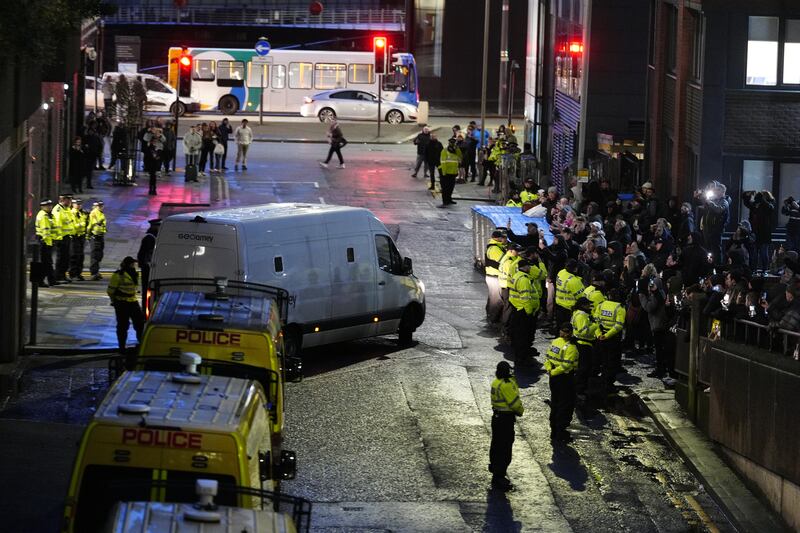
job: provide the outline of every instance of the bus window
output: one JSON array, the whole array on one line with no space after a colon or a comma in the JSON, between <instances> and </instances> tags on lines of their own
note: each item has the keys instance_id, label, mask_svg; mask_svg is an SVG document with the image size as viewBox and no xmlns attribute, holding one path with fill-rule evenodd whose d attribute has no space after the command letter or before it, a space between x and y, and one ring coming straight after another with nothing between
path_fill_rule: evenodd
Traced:
<instances>
[{"instance_id":1,"label":"bus window","mask_svg":"<svg viewBox=\"0 0 800 533\"><path fill-rule=\"evenodd\" d=\"M374 64L350 64L348 67L348 83L353 84L374 84Z\"/></svg>"},{"instance_id":2,"label":"bus window","mask_svg":"<svg viewBox=\"0 0 800 533\"><path fill-rule=\"evenodd\" d=\"M193 80L208 81L214 81L215 77L214 72L214 60L195 60L192 78Z\"/></svg>"},{"instance_id":3,"label":"bus window","mask_svg":"<svg viewBox=\"0 0 800 533\"><path fill-rule=\"evenodd\" d=\"M227 61L219 60L217 63L216 74L218 86L231 87L242 87L244 84L244 63L241 61Z\"/></svg>"},{"instance_id":4,"label":"bus window","mask_svg":"<svg viewBox=\"0 0 800 533\"><path fill-rule=\"evenodd\" d=\"M266 64L253 63L249 63L250 72L248 78L248 87L268 87L269 77L269 66Z\"/></svg>"},{"instance_id":5,"label":"bus window","mask_svg":"<svg viewBox=\"0 0 800 533\"><path fill-rule=\"evenodd\" d=\"M289 63L289 89L312 89L312 82L313 68L311 63Z\"/></svg>"},{"instance_id":6,"label":"bus window","mask_svg":"<svg viewBox=\"0 0 800 533\"><path fill-rule=\"evenodd\" d=\"M286 69L285 65L274 65L272 68L272 76L271 85L273 89L281 89L285 88Z\"/></svg>"},{"instance_id":7,"label":"bus window","mask_svg":"<svg viewBox=\"0 0 800 533\"><path fill-rule=\"evenodd\" d=\"M346 64L315 63L315 89L330 89L341 88L345 86L346 68Z\"/></svg>"}]
</instances>

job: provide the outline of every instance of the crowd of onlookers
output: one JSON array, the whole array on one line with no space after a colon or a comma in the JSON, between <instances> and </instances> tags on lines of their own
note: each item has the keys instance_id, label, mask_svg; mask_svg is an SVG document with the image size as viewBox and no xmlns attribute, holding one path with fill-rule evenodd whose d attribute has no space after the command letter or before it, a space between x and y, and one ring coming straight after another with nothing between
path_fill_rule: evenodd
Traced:
<instances>
[{"instance_id":1,"label":"crowd of onlookers","mask_svg":"<svg viewBox=\"0 0 800 533\"><path fill-rule=\"evenodd\" d=\"M527 236L509 233L509 239L525 247L536 245L546 262L551 283L570 258L578 261L579 273L587 286L593 284L603 289L604 294L612 288L621 289L626 296L626 349L652 353L654 337L674 324L688 300L698 293L706 296L702 314L715 318L743 318L776 328L800 332L800 266L797 256L800 243L800 204L790 196L779 207L769 191L744 191L741 204L748 210L743 220L733 225L731 221L732 200L723 184L713 180L705 189L695 191L690 202L681 202L675 197L661 200L650 182L644 183L633 195L621 195L605 180L579 184L575 180L563 196L552 186L545 192L528 179L510 203L521 207L527 213L545 217L554 236L552 244L546 245L536 224L529 224ZM785 242L772 243L779 212L788 218ZM551 289L547 313L552 314L553 296ZM646 299L649 309L641 307ZM724 232L734 230L729 236Z\"/></svg>"}]
</instances>

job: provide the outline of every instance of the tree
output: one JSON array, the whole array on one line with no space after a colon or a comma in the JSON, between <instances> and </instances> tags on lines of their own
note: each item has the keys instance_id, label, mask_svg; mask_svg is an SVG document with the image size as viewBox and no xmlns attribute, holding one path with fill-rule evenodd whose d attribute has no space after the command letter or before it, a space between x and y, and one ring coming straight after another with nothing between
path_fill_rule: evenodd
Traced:
<instances>
[{"instance_id":1,"label":"tree","mask_svg":"<svg viewBox=\"0 0 800 533\"><path fill-rule=\"evenodd\" d=\"M123 73L115 84L115 89L117 108L117 119L124 127L135 129L139 127L143 121L143 113L146 100L146 92L141 82L137 80L133 80L129 82Z\"/></svg>"}]
</instances>

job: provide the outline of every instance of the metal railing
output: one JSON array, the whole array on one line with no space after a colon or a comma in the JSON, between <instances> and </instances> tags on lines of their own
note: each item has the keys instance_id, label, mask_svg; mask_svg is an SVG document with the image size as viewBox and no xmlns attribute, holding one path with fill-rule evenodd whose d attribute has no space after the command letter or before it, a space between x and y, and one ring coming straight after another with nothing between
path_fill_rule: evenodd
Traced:
<instances>
[{"instance_id":1,"label":"metal railing","mask_svg":"<svg viewBox=\"0 0 800 533\"><path fill-rule=\"evenodd\" d=\"M312 15L307 8L272 9L264 6L241 6L233 7L200 5L177 8L169 6L119 6L117 12L104 18L105 24L174 24L197 25L255 25L313 27L325 26L348 27L368 27L376 29L388 29L392 27L403 31L405 24L405 9L329 8L318 15Z\"/></svg>"},{"instance_id":2,"label":"metal railing","mask_svg":"<svg viewBox=\"0 0 800 533\"><path fill-rule=\"evenodd\" d=\"M734 342L755 346L773 352L778 352L785 356L792 355L796 360L800 355L800 332L795 332L778 328L771 328L766 324L744 319L734 319L721 321L721 338Z\"/></svg>"}]
</instances>

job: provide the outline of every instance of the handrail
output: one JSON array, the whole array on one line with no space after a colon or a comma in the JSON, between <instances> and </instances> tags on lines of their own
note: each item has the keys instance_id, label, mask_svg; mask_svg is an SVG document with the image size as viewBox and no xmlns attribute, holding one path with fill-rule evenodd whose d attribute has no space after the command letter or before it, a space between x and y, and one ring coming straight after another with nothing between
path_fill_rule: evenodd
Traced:
<instances>
[{"instance_id":1,"label":"handrail","mask_svg":"<svg viewBox=\"0 0 800 533\"><path fill-rule=\"evenodd\" d=\"M800 332L796 332L779 328L770 328L769 325L746 319L734 318L720 321L724 328L722 338L726 338L730 337L732 332L732 340L739 341L738 328L739 325L744 326L743 343L752 345L750 333L751 329L757 330L755 346L765 348L771 352L777 352L774 348L774 341L776 336L780 335L782 339L781 354L787 356L790 350L790 337L796 338L800 343ZM762 343L762 338L767 341Z\"/></svg>"}]
</instances>

